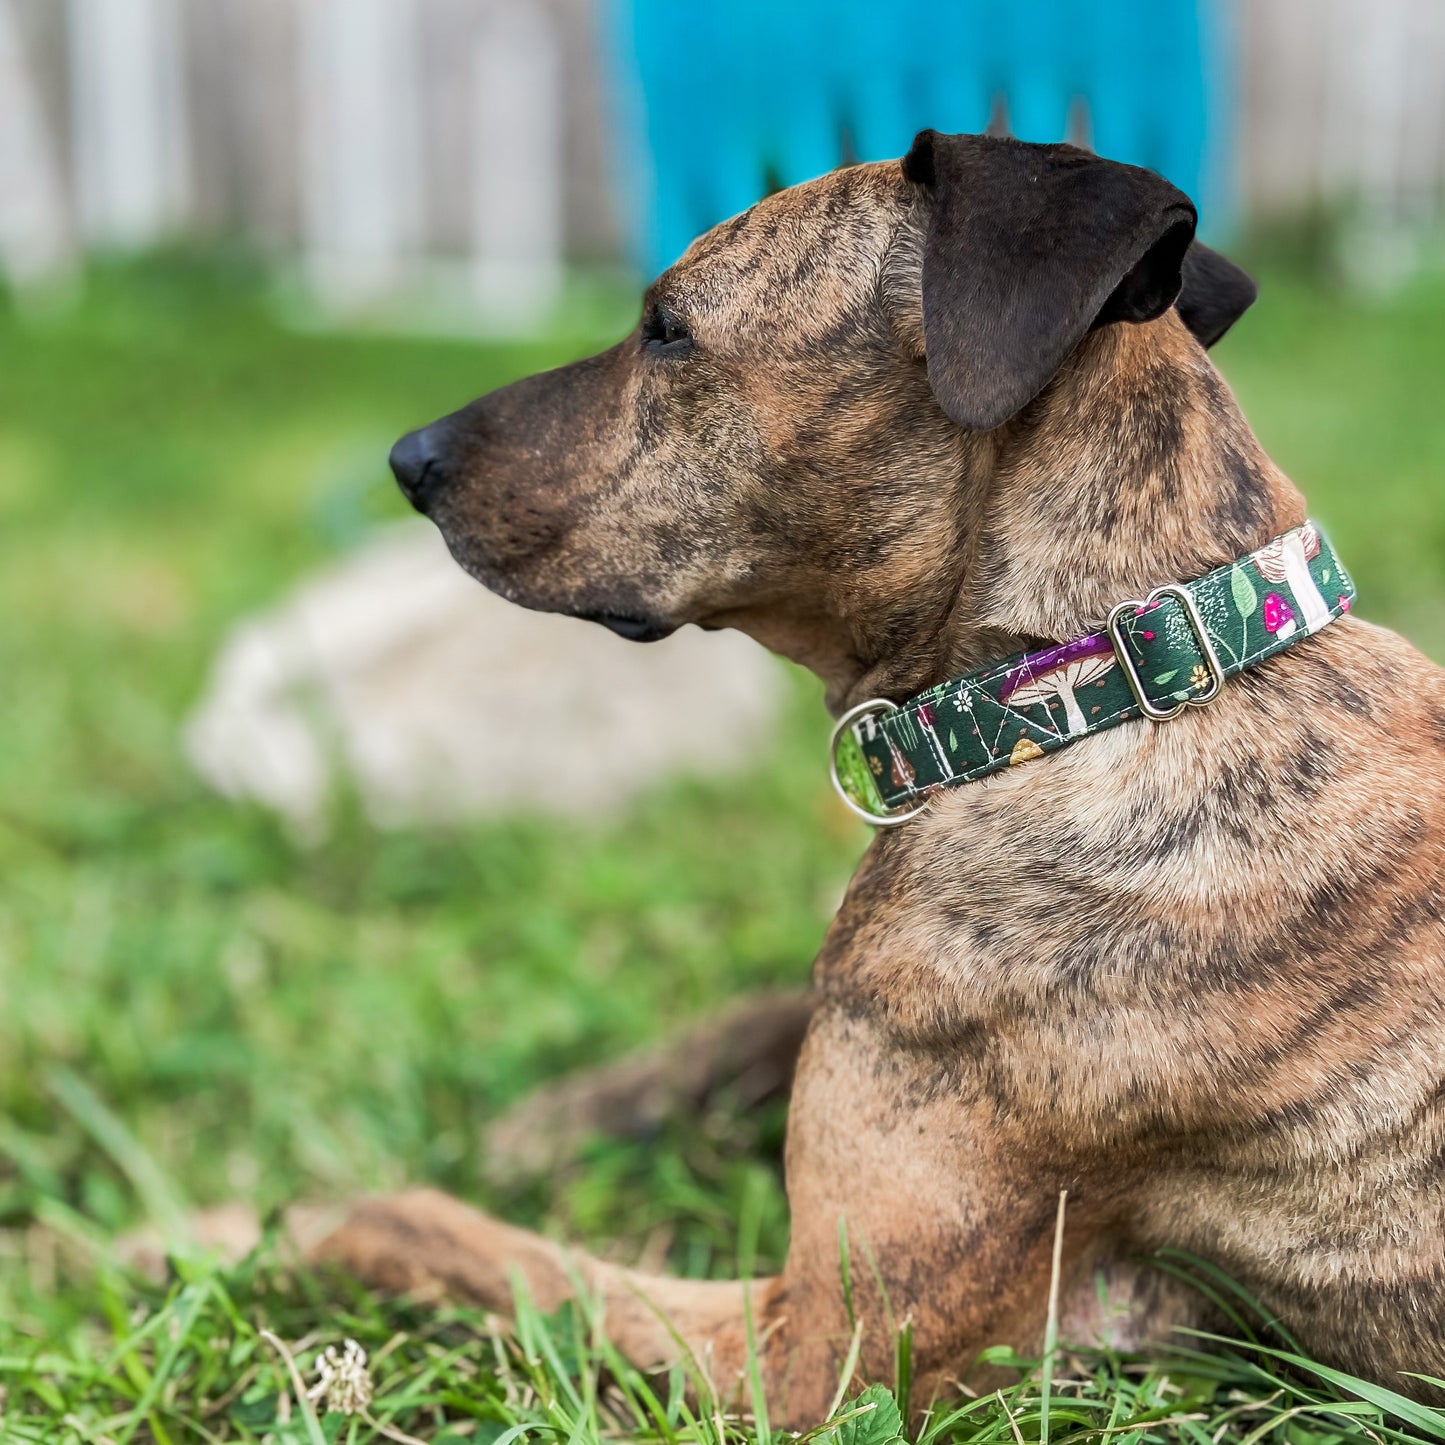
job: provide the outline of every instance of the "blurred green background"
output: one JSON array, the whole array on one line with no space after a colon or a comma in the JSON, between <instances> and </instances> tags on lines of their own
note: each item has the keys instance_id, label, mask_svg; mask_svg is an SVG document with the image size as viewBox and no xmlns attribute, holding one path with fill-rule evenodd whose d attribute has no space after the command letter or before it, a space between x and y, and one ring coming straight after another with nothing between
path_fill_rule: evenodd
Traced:
<instances>
[{"instance_id":1,"label":"blurred green background","mask_svg":"<svg viewBox=\"0 0 1445 1445\"><path fill-rule=\"evenodd\" d=\"M234 1199L272 1207L428 1181L553 1233L699 1275L775 1265L788 1239L779 1161L784 1111L717 1108L639 1143L600 1144L551 1178L504 1188L485 1184L484 1128L539 1084L675 1032L746 989L801 983L867 836L827 787L819 684L786 668L784 718L744 779L667 783L606 824L515 819L378 831L357 798L337 797L323 841L305 845L269 813L215 795L186 763L179 733L230 630L406 512L385 465L394 438L505 382L607 346L636 321L636 272L665 261L701 225L847 156L900 154L915 123L1073 138L1166 171L1200 200L1206 240L1239 232L1262 299L1214 353L1266 447L1302 488L1360 583L1360 610L1445 662L1445 133L1438 125L1445 27L1412 0L1221 0L793 5L584 0L0 0L0 1441L363 1440L357 1420L309 1421L261 1327L290 1340L307 1371L320 1347L354 1333L379 1361L377 1411L429 1438L494 1442L514 1425L591 1444L605 1433L662 1445L772 1445L767 1426L630 1422L554 1407L593 1375L601 1346L518 1362L479 1316L415 1309L285 1268L271 1244L236 1271L182 1258L153 1286L115 1264L115 1242L137 1225ZM1143 1365L1109 1358L1093 1374L1093 1414L1059 1424L1069 1442L1090 1418L1138 1443L1368 1445L1387 1433L1347 1381L1334 1415L1248 1361L1214 1367L1166 1353ZM1030 1382L937 1442L1038 1440L1043 1419Z\"/></svg>"}]
</instances>

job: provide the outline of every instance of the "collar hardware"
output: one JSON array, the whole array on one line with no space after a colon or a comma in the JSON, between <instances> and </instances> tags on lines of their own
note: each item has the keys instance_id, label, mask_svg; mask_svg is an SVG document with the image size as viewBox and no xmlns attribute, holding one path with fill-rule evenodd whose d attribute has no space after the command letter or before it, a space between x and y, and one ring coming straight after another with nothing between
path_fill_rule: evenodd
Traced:
<instances>
[{"instance_id":1,"label":"collar hardware","mask_svg":"<svg viewBox=\"0 0 1445 1445\"><path fill-rule=\"evenodd\" d=\"M838 719L829 742L830 780L851 811L876 827L894 827L920 814L934 793L1030 761L1125 721L1143 718L1159 724L1218 699L1227 678L1297 644L1352 608L1355 586L1318 526L1308 521L1255 551L1187 583L1165 583L1141 599L1122 602L1110 609L1104 628L1066 643L1026 652L928 689L900 705L880 697L857 704Z\"/></svg>"},{"instance_id":2,"label":"collar hardware","mask_svg":"<svg viewBox=\"0 0 1445 1445\"><path fill-rule=\"evenodd\" d=\"M859 703L843 714L836 722L829 740L829 769L832 785L844 803L854 814L875 827L892 827L904 823L925 810L926 800L910 808L899 810L888 810L872 784L865 763L859 776L859 762L846 748L840 759L840 747L855 726L876 730L876 717L899 711L899 705L887 699L876 698ZM850 775L845 779L842 772L846 767Z\"/></svg>"},{"instance_id":3,"label":"collar hardware","mask_svg":"<svg viewBox=\"0 0 1445 1445\"><path fill-rule=\"evenodd\" d=\"M1139 708L1145 717L1155 721L1167 721L1179 715L1186 707L1207 705L1217 698L1227 678L1223 665L1212 643L1203 617L1193 596L1187 588L1178 584L1166 584L1155 588L1143 601L1126 601L1118 604L1110 611L1105 628L1116 658ZM1180 604L1207 673L1203 687L1168 707L1160 707L1148 696L1143 679L1122 631L1125 618L1146 614L1161 600L1167 597L1174 598Z\"/></svg>"}]
</instances>

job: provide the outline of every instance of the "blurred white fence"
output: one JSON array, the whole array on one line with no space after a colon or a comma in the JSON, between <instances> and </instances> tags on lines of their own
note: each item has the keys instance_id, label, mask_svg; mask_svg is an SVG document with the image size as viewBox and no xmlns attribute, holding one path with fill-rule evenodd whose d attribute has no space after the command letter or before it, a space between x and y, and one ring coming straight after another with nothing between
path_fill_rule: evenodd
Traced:
<instances>
[{"instance_id":1,"label":"blurred white fence","mask_svg":"<svg viewBox=\"0 0 1445 1445\"><path fill-rule=\"evenodd\" d=\"M0 0L0 270L22 289L41 284L70 269L74 253L59 153L45 116L40 86L14 13Z\"/></svg>"},{"instance_id":2,"label":"blurred white fence","mask_svg":"<svg viewBox=\"0 0 1445 1445\"><path fill-rule=\"evenodd\" d=\"M141 247L183 228L188 218L192 169L179 0L67 0L67 26L74 207L79 232L86 245L123 248Z\"/></svg>"},{"instance_id":3,"label":"blurred white fence","mask_svg":"<svg viewBox=\"0 0 1445 1445\"><path fill-rule=\"evenodd\" d=\"M238 233L298 259L310 291L333 312L346 313L424 294L493 324L530 319L556 295L564 254L613 257L618 249L607 197L589 0L0 0L0 270L23 285L68 268L77 250L137 250L187 234Z\"/></svg>"},{"instance_id":4,"label":"blurred white fence","mask_svg":"<svg viewBox=\"0 0 1445 1445\"><path fill-rule=\"evenodd\" d=\"M618 251L593 0L0 0L0 270L23 286L66 271L80 249L144 247L183 233L240 233L299 260L312 292L342 314L431 287L491 320L530 317L555 294L563 258L615 258ZM1239 177L1245 216L1285 212L1322 198L1350 197L1383 226L1440 214L1445 193L1445 0L1235 0L1234 28L1240 50Z\"/></svg>"},{"instance_id":5,"label":"blurred white fence","mask_svg":"<svg viewBox=\"0 0 1445 1445\"><path fill-rule=\"evenodd\" d=\"M1249 215L1283 215L1310 203L1341 201L1353 206L1366 246L1354 259L1363 278L1376 265L1386 273L1408 267L1407 251L1423 227L1436 226L1445 210L1445 0L1238 0L1242 35L1242 93L1241 180Z\"/></svg>"}]
</instances>

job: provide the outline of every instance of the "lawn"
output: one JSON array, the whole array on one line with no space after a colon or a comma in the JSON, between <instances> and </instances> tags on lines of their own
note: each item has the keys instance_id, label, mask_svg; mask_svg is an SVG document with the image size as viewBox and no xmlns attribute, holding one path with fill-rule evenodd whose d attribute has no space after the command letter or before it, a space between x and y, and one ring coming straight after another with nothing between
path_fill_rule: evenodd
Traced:
<instances>
[{"instance_id":1,"label":"lawn","mask_svg":"<svg viewBox=\"0 0 1445 1445\"><path fill-rule=\"evenodd\" d=\"M176 730L228 625L401 509L383 466L393 436L512 377L594 349L628 325L630 301L594 296L546 340L523 346L302 334L281 327L259 277L233 262L177 256L97 273L74 311L26 320L0 308L0 1234L0 1440L372 1439L361 1416L313 1415L290 1398L284 1359L257 1331L274 1331L310 1378L317 1352L352 1335L373 1353L373 1418L395 1432L504 1445L512 1428L573 1439L764 1439L767 1423L692 1422L664 1384L654 1407L626 1370L595 1383L605 1351L582 1310L527 1326L512 1342L463 1310L435 1316L280 1268L268 1248L235 1271L182 1260L170 1285L150 1286L114 1265L110 1242L141 1219L243 1196L267 1206L428 1180L566 1237L665 1253L676 1269L715 1274L776 1263L786 1244L776 1117L716 1116L646 1146L607 1146L544 1186L491 1195L479 1185L482 1126L537 1083L661 1035L750 986L800 982L864 836L831 799L819 759L826 728L816 685L802 676L760 787L678 784L643 802L624 823L590 831L517 822L379 835L344 810L324 847L302 848L268 818L211 797L182 762ZM1262 270L1263 300L1218 353L1267 447L1301 483L1358 577L1363 610L1445 660L1445 279L1424 280L1388 303L1356 301L1277 263ZM1044 1409L1037 1375L1004 1398L934 1415L930 1440L1051 1437L1316 1442L1445 1438L1445 1412L1402 1420L1312 1376L1286 1377L1260 1352L1200 1359L1181 1352L1144 1362L1067 1356ZM839 1445L881 1445L896 1427L885 1397L835 1432Z\"/></svg>"}]
</instances>

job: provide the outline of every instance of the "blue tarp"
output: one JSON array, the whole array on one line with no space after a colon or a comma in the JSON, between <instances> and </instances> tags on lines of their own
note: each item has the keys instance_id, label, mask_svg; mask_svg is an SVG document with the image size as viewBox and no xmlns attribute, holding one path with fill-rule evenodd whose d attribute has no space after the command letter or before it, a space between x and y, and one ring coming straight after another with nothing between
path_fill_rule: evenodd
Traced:
<instances>
[{"instance_id":1,"label":"blue tarp","mask_svg":"<svg viewBox=\"0 0 1445 1445\"><path fill-rule=\"evenodd\" d=\"M664 268L704 229L752 204L771 188L812 178L847 160L886 159L904 154L918 128L978 132L1002 115L1010 132L1029 141L1063 140L1081 116L1087 141L1101 154L1155 168L1199 203L1205 232L1217 236L1226 218L1224 18L1219 0L829 0L612 0L602 9L635 259L650 275Z\"/></svg>"}]
</instances>

